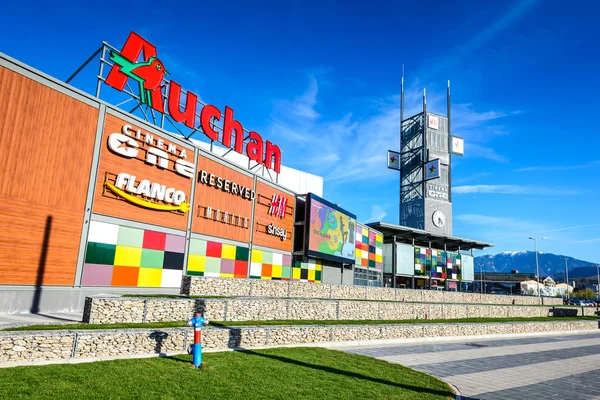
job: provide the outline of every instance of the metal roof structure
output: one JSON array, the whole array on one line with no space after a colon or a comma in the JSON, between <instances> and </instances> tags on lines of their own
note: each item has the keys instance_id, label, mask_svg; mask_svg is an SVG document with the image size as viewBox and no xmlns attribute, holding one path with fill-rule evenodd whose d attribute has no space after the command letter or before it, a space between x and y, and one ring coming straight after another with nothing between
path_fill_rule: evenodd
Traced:
<instances>
[{"instance_id":1,"label":"metal roof structure","mask_svg":"<svg viewBox=\"0 0 600 400\"><path fill-rule=\"evenodd\" d=\"M366 225L378 230L384 234L384 240L393 239L394 235L397 242L412 243L416 245L423 245L432 247L449 251L470 250L477 249L482 250L486 248L493 247L493 244L485 242L433 233L418 229L382 222L366 223Z\"/></svg>"}]
</instances>

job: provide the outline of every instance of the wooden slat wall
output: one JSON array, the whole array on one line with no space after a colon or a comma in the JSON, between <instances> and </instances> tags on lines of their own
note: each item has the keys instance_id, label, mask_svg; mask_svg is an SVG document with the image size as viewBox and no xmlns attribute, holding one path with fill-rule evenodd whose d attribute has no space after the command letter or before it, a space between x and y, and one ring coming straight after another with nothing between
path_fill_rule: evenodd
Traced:
<instances>
[{"instance_id":1,"label":"wooden slat wall","mask_svg":"<svg viewBox=\"0 0 600 400\"><path fill-rule=\"evenodd\" d=\"M193 232L224 238L236 241L249 242L250 236L252 209L252 201L223 191L214 187L209 186L196 182L196 188L192 229ZM198 174L203 170L210 174L213 174L253 190L253 178L239 172L235 170L203 156L199 156L198 161ZM218 209L248 218L248 228L244 228L210 220L198 215L199 211L198 206L202 207L200 212L204 211L204 207L209 206L213 208L213 212Z\"/></svg>"},{"instance_id":2,"label":"wooden slat wall","mask_svg":"<svg viewBox=\"0 0 600 400\"><path fill-rule=\"evenodd\" d=\"M16 284L73 285L75 274L98 115L99 110L0 66L0 284Z\"/></svg>"},{"instance_id":3,"label":"wooden slat wall","mask_svg":"<svg viewBox=\"0 0 600 400\"><path fill-rule=\"evenodd\" d=\"M291 252L293 245L293 237L294 217L295 197L285 192L279 190L263 182L257 181L257 188L255 214L255 222L253 238L253 244ZM268 213L273 195L276 193L287 198L287 207L286 214L284 218L273 216ZM275 226L284 229L288 231L286 240L282 242L281 238L266 233L266 226L272 223Z\"/></svg>"},{"instance_id":4,"label":"wooden slat wall","mask_svg":"<svg viewBox=\"0 0 600 400\"><path fill-rule=\"evenodd\" d=\"M157 182L185 192L186 196L186 203L190 201L192 179L180 175L174 171L174 163L176 159L175 155L170 155L169 168L164 170L144 162L146 153L143 149L149 147L139 142L140 150L137 158L128 158L112 153L108 148L107 144L108 136L113 133L121 133L122 125L129 124L135 130L140 129L144 133L152 133L155 143L158 138L164 139L165 144L172 143L167 137L158 135L153 131L148 130L111 115L107 114L106 118L96 185L93 210L96 213L168 227L185 230L187 228L188 214L168 211L160 211L141 207L119 198L108 190L104 190L105 173L109 172L114 174L127 173L136 176L136 182L146 178L152 182ZM185 147L187 155L186 160L193 163L194 159L194 153L193 148L176 144L178 151Z\"/></svg>"}]
</instances>

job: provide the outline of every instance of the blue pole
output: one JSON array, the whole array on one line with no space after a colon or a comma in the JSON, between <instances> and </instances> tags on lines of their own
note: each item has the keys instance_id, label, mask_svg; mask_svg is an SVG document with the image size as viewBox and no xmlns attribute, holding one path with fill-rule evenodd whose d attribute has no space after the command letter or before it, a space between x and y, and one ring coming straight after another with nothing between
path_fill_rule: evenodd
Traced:
<instances>
[{"instance_id":1,"label":"blue pole","mask_svg":"<svg viewBox=\"0 0 600 400\"><path fill-rule=\"evenodd\" d=\"M200 368L202 364L202 355L201 332L201 326L208 324L208 320L202 317L199 312L196 312L194 317L188 321L188 326L192 326L194 329L194 343L192 346L193 362L194 368Z\"/></svg>"},{"instance_id":2,"label":"blue pole","mask_svg":"<svg viewBox=\"0 0 600 400\"><path fill-rule=\"evenodd\" d=\"M199 343L193 345L193 363L195 367L195 368L199 368L202 364L202 345Z\"/></svg>"}]
</instances>

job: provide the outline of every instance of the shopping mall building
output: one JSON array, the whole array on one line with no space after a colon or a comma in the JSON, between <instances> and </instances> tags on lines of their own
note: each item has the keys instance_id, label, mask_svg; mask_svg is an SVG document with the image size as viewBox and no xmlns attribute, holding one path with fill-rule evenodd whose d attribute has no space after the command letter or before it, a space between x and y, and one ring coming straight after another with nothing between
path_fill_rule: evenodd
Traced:
<instances>
[{"instance_id":1,"label":"shopping mall building","mask_svg":"<svg viewBox=\"0 0 600 400\"><path fill-rule=\"evenodd\" d=\"M307 282L439 288L467 291L474 277L472 250L492 246L486 243L451 236L451 199L442 195L450 191L450 181L429 190L424 183L420 196L403 199L405 226L383 223L361 224L353 213L327 200L321 177L286 167L276 138L263 138L259 133L246 130L229 107L221 108L201 102L174 79L167 82L156 48L133 32L120 50L104 44L85 68L100 70L95 94L89 94L0 53L0 246L3 256L0 266L0 312L48 312L82 309L85 296L103 293L179 293L182 276L190 275L231 279L294 280ZM410 119L411 136L419 127L424 134L429 114L425 111ZM119 104L100 99L100 93L117 93L130 99ZM427 224L435 211L444 212L445 227ZM449 138L447 119L439 115L438 133ZM412 139L409 146L426 151L432 143ZM171 100L184 96L185 105Z\"/></svg>"}]
</instances>

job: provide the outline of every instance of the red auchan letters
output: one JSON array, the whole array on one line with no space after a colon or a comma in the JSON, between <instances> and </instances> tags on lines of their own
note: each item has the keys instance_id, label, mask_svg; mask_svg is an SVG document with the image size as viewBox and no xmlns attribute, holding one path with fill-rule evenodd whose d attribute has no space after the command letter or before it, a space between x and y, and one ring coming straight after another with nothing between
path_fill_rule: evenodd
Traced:
<instances>
[{"instance_id":1,"label":"red auchan letters","mask_svg":"<svg viewBox=\"0 0 600 400\"><path fill-rule=\"evenodd\" d=\"M207 137L213 140L219 140L226 148L233 148L236 152L244 154L244 131L241 123L234 119L234 110L226 105L224 114L214 105L205 105L200 112L199 124L197 119L198 96L190 91L186 93L185 105L182 111L179 102L183 88L176 82L171 80L168 85L168 96L167 113L176 121L184 124L191 129L200 127ZM281 152L278 146L269 141L265 142L257 132L250 131L245 153L249 159L261 164L279 174L281 165ZM152 61L152 65L162 65L157 58L156 47L134 32L132 32L121 50L120 55L129 61L134 66ZM123 92L129 76L122 72L119 65L115 63L112 67L105 81L110 86ZM161 113L165 113L165 103L159 86L150 91L150 106ZM221 121L223 117L223 130L221 139L218 131L213 129L213 123ZM135 63L143 52L144 62ZM133 72L134 68L129 71L130 77Z\"/></svg>"}]
</instances>

